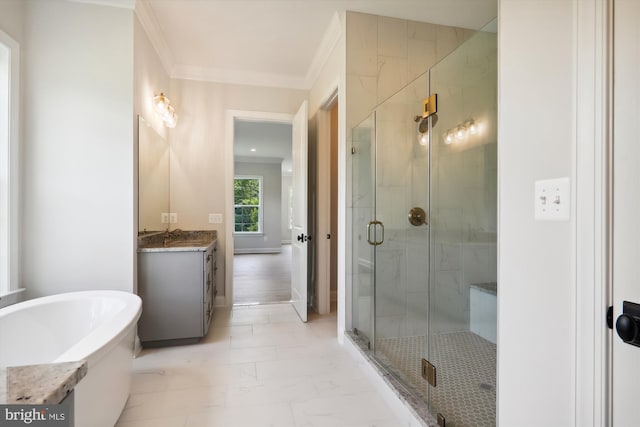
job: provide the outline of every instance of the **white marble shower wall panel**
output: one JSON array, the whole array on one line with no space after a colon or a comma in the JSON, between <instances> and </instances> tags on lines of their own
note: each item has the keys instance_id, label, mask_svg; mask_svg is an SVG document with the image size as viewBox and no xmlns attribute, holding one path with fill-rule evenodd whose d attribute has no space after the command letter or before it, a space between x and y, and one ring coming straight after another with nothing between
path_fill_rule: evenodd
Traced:
<instances>
[{"instance_id":1,"label":"white marble shower wall panel","mask_svg":"<svg viewBox=\"0 0 640 427\"><path fill-rule=\"evenodd\" d=\"M409 195L409 190L408 186L397 185L399 186L391 186L379 187L377 192L376 215L376 219L384 223L386 236L384 241L389 241L391 231L405 230L408 223L407 218Z\"/></svg>"},{"instance_id":2,"label":"white marble shower wall panel","mask_svg":"<svg viewBox=\"0 0 640 427\"><path fill-rule=\"evenodd\" d=\"M347 128L353 128L369 114L376 106L401 89L447 55L472 35L475 31L460 28L366 14L355 12L347 12L346 34L347 108Z\"/></svg>"},{"instance_id":3,"label":"white marble shower wall panel","mask_svg":"<svg viewBox=\"0 0 640 427\"><path fill-rule=\"evenodd\" d=\"M450 271L437 271L432 274L433 282L430 297L430 316L431 322L430 329L432 333L445 333L469 330L469 286L463 282L462 271L458 270L452 270Z\"/></svg>"},{"instance_id":4,"label":"white marble shower wall panel","mask_svg":"<svg viewBox=\"0 0 640 427\"><path fill-rule=\"evenodd\" d=\"M407 241L406 245L407 255L407 315L406 336L412 336L427 335L428 329L429 288L428 275L429 250L428 243L428 228L425 226L411 228L407 233Z\"/></svg>"},{"instance_id":5,"label":"white marble shower wall panel","mask_svg":"<svg viewBox=\"0 0 640 427\"><path fill-rule=\"evenodd\" d=\"M497 279L497 245L495 241L490 242L468 242L462 245L462 281L467 285L490 283L495 283Z\"/></svg>"}]
</instances>

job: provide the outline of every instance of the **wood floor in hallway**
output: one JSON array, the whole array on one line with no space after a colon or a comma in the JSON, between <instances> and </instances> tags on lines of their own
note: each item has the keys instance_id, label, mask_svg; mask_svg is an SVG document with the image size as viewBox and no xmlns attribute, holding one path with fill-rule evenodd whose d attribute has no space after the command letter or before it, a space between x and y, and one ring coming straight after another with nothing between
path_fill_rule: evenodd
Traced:
<instances>
[{"instance_id":1,"label":"wood floor in hallway","mask_svg":"<svg viewBox=\"0 0 640 427\"><path fill-rule=\"evenodd\" d=\"M234 269L233 294L234 304L272 303L288 301L291 299L291 245L282 245L282 252L277 254L234 254Z\"/></svg>"}]
</instances>

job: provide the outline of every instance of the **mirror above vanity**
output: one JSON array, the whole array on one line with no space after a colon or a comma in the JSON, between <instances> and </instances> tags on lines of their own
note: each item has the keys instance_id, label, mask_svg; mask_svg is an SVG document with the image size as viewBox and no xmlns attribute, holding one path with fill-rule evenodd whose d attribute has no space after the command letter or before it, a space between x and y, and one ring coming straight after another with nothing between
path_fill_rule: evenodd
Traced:
<instances>
[{"instance_id":1,"label":"mirror above vanity","mask_svg":"<svg viewBox=\"0 0 640 427\"><path fill-rule=\"evenodd\" d=\"M168 228L169 198L169 146L167 140L156 131L142 116L138 116L138 127L139 155L138 159L139 191L138 197L139 205L139 233L147 233L157 231L163 231Z\"/></svg>"}]
</instances>

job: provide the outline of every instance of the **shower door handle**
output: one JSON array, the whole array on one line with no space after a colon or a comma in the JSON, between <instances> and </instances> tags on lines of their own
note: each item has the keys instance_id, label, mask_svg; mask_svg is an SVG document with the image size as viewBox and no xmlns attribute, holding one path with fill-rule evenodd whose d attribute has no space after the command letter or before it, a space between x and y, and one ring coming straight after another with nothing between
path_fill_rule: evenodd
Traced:
<instances>
[{"instance_id":1,"label":"shower door handle","mask_svg":"<svg viewBox=\"0 0 640 427\"><path fill-rule=\"evenodd\" d=\"M384 225L381 221L373 220L375 221L370 221L367 225L367 242L371 245L375 246L380 245L385 242L384 241ZM371 230L372 226L377 226L375 225L379 225L381 226L382 234L381 233L382 240L380 241L372 241L371 238Z\"/></svg>"}]
</instances>

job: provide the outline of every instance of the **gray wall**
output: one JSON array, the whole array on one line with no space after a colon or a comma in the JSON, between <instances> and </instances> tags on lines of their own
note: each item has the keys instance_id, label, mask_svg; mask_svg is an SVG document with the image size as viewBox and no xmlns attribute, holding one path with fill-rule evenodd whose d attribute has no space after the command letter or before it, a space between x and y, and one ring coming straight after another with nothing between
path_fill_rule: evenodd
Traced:
<instances>
[{"instance_id":1,"label":"gray wall","mask_svg":"<svg viewBox=\"0 0 640 427\"><path fill-rule=\"evenodd\" d=\"M253 163L235 162L235 175L263 176L263 227L261 235L244 235L234 234L234 253L268 253L281 251L281 163L266 164L262 163Z\"/></svg>"}]
</instances>

